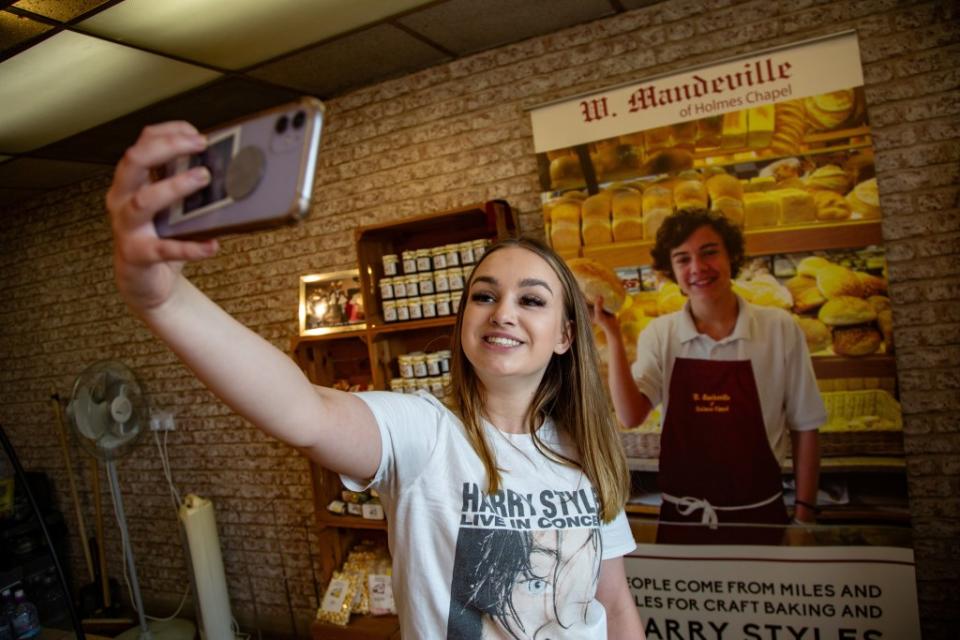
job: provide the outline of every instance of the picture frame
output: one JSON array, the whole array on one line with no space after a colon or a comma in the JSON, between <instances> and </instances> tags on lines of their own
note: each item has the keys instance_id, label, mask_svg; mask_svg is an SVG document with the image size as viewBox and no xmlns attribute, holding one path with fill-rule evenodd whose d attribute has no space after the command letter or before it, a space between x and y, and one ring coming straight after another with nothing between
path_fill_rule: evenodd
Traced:
<instances>
[{"instance_id":1,"label":"picture frame","mask_svg":"<svg viewBox=\"0 0 960 640\"><path fill-rule=\"evenodd\" d=\"M301 336L316 335L362 330L366 327L366 322L362 292L358 269L326 273L304 275L300 277L299 288L299 332Z\"/></svg>"}]
</instances>

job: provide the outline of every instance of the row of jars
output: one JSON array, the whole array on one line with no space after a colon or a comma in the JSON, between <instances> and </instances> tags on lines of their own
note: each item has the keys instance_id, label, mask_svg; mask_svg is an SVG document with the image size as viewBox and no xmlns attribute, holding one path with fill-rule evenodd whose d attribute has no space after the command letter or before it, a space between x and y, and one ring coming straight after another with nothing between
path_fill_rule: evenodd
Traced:
<instances>
[{"instance_id":1,"label":"row of jars","mask_svg":"<svg viewBox=\"0 0 960 640\"><path fill-rule=\"evenodd\" d=\"M455 291L432 295L418 296L396 300L386 300L382 302L383 320L388 323L399 321L417 320L451 315L455 314L459 306L463 289Z\"/></svg>"},{"instance_id":2,"label":"row of jars","mask_svg":"<svg viewBox=\"0 0 960 640\"><path fill-rule=\"evenodd\" d=\"M462 290L472 270L472 266L454 267L435 271L409 275L381 278L379 282L380 296L383 301L421 295L445 293L451 291Z\"/></svg>"},{"instance_id":3,"label":"row of jars","mask_svg":"<svg viewBox=\"0 0 960 640\"><path fill-rule=\"evenodd\" d=\"M433 376L421 378L392 378L390 381L390 387L391 391L403 393L414 393L421 390L426 391L430 393L439 399L443 399L446 395L446 390L450 388L451 382L451 376L448 372L439 376Z\"/></svg>"},{"instance_id":4,"label":"row of jars","mask_svg":"<svg viewBox=\"0 0 960 640\"><path fill-rule=\"evenodd\" d=\"M398 367L401 378L421 378L437 376L449 373L451 353L449 349L427 353L419 351L398 356Z\"/></svg>"},{"instance_id":5,"label":"row of jars","mask_svg":"<svg viewBox=\"0 0 960 640\"><path fill-rule=\"evenodd\" d=\"M394 254L387 254L382 257L384 276L389 277L400 275L401 266L403 275L422 273L466 265L471 265L479 261L490 242L487 238L448 244L431 248L403 251L400 255Z\"/></svg>"}]
</instances>

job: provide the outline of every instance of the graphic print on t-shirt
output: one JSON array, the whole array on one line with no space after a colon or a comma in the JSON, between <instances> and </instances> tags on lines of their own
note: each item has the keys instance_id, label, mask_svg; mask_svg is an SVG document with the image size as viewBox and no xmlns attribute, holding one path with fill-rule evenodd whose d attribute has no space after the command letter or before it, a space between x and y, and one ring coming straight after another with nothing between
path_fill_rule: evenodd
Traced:
<instances>
[{"instance_id":1,"label":"graphic print on t-shirt","mask_svg":"<svg viewBox=\"0 0 960 640\"><path fill-rule=\"evenodd\" d=\"M543 490L536 493L519 493L507 489L488 496L477 484L466 482L462 488L462 505L451 588L451 602L447 628L447 640L475 640L491 638L514 640L541 638L577 637L577 628L586 624L589 604L594 600L602 552L597 499L592 490L561 491Z\"/></svg>"}]
</instances>

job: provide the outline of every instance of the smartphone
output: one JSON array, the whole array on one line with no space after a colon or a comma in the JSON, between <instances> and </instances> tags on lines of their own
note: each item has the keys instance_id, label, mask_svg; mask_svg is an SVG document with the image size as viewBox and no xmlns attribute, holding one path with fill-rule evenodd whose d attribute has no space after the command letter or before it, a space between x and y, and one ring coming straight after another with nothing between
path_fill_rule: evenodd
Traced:
<instances>
[{"instance_id":1,"label":"smartphone","mask_svg":"<svg viewBox=\"0 0 960 640\"><path fill-rule=\"evenodd\" d=\"M154 221L158 235L165 238L200 239L226 234L276 227L302 220L309 212L324 112L323 104L315 98L305 97L296 101L266 110L205 132L209 143L204 152L178 158L159 170L160 177L175 175L197 166L206 166L212 175L207 186L159 213Z\"/></svg>"}]
</instances>

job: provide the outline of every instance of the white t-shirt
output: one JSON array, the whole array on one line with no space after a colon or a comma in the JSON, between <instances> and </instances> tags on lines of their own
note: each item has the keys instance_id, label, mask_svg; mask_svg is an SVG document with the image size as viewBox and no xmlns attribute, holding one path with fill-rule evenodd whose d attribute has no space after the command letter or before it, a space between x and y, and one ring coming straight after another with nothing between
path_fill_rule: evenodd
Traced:
<instances>
[{"instance_id":1,"label":"white t-shirt","mask_svg":"<svg viewBox=\"0 0 960 640\"><path fill-rule=\"evenodd\" d=\"M505 434L486 422L487 435L501 472L501 491L493 496L485 495L486 477L482 463L469 444L459 418L428 394L407 395L387 392L358 393L371 409L381 430L382 448L380 466L370 483L343 477L346 487L356 490L372 487L379 491L386 514L393 565L393 584L403 638L446 638L533 637L538 631L551 637L606 639L606 615L595 596L600 561L630 553L636 547L624 512L608 525L601 522L593 487L581 471L551 461L536 450L529 435ZM574 448L564 445L551 420L539 430L541 441L575 459Z\"/></svg>"},{"instance_id":2,"label":"white t-shirt","mask_svg":"<svg viewBox=\"0 0 960 640\"><path fill-rule=\"evenodd\" d=\"M663 402L662 416L666 416L668 409L669 386L676 357L720 361L749 360L752 366L769 444L778 461L782 463L790 447L787 428L799 431L816 429L826 421L827 414L817 386L812 364L802 331L790 315L780 309L751 305L738 296L739 310L736 324L732 334L718 341L697 331L687 302L682 310L656 318L644 330L638 338L637 359L632 366L632 374L640 390L654 406Z\"/></svg>"}]
</instances>

